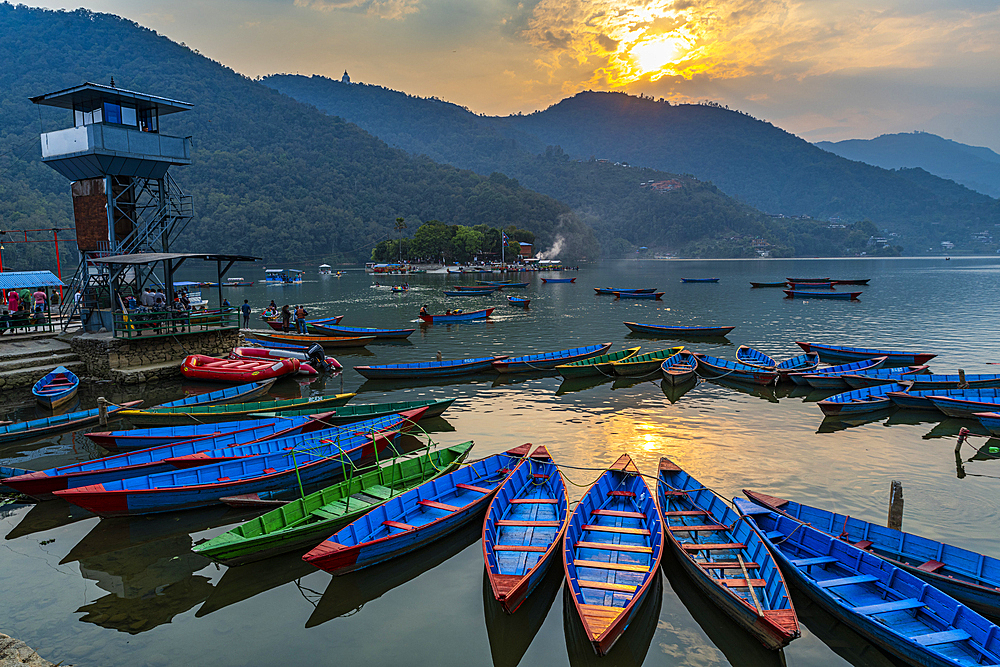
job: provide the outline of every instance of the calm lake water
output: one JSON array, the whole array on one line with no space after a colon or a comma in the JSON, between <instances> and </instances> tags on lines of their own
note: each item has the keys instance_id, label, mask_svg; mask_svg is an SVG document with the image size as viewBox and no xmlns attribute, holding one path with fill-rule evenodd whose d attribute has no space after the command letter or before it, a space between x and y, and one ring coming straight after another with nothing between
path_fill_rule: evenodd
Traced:
<instances>
[{"instance_id":1,"label":"calm lake water","mask_svg":"<svg viewBox=\"0 0 1000 667\"><path fill-rule=\"evenodd\" d=\"M409 385L365 382L352 366L452 358L548 351L609 341L618 348L642 345L644 352L683 343L631 335L621 322L736 325L728 340L687 344L690 349L733 359L738 344L750 344L781 360L800 352L795 340L937 352L934 372L1000 373L995 327L1000 318L1000 258L890 260L807 260L618 262L580 267L576 284L544 284L532 274L528 289L513 291L531 298L530 310L512 308L500 297L445 298L441 288L474 279L433 275L378 279L386 285L409 281L410 292L395 295L358 270L339 278L310 275L302 286L237 288L228 293L232 302L305 304L314 316L345 315L342 325L418 328L408 342L337 354L347 371L318 381L282 380L273 391L282 397L357 390L356 403L457 396L456 404L431 425L435 442L447 445L474 439L473 457L486 456L525 442L546 445L557 462L588 470L567 470L576 498L603 468L627 451L645 474L653 475L660 455L668 455L703 483L729 498L749 487L870 520L884 522L891 479L903 481L905 502L904 529L1000 557L1000 461L990 459L985 438L974 438L957 459L953 449L958 428L969 423L902 411L852 423L825 420L814 402L826 395L702 382L680 395L655 378L570 384L553 375L469 378L450 384ZM192 545L219 534L248 515L217 508L144 518L100 520L61 501L0 508L0 630L25 640L49 659L81 665L214 665L498 665L781 665L781 656L764 650L699 595L685 575L669 572L608 658L596 659L564 594L559 566L513 618L497 610L484 577L478 524L397 561L337 579L302 562L298 553L228 570L190 552ZM859 637L796 594L804 635L783 652L787 665L817 666L894 664ZM98 457L102 452L77 433L42 441L0 447L0 463L37 469ZM780 289L750 289L749 281L772 281L792 277L872 278L858 302L785 300ZM423 303L432 311L497 306L491 321L418 327L416 313ZM106 386L83 391L81 409L92 407L95 395L166 401L197 385L176 383L115 392ZM666 292L662 302L620 301L593 293L597 286L656 287ZM27 392L4 405L9 417L26 418L36 414ZM680 277L720 277L719 284L681 284ZM233 270L234 275L261 277L262 267Z\"/></svg>"}]
</instances>

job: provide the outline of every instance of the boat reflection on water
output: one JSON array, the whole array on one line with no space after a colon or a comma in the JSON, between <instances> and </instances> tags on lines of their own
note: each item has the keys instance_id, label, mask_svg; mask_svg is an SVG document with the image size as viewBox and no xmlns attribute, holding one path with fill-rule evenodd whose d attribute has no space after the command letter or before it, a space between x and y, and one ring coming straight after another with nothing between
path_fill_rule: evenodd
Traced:
<instances>
[{"instance_id":1,"label":"boat reflection on water","mask_svg":"<svg viewBox=\"0 0 1000 667\"><path fill-rule=\"evenodd\" d=\"M208 598L195 614L199 618L229 606L242 602L262 593L297 580L307 575L318 572L316 568L302 560L305 549L234 567L229 567L217 583Z\"/></svg>"},{"instance_id":2,"label":"boat reflection on water","mask_svg":"<svg viewBox=\"0 0 1000 667\"><path fill-rule=\"evenodd\" d=\"M450 378L377 379L365 381L355 392L360 395L369 392L383 393L417 387L448 387L458 385L472 385L477 384L490 385L498 378L496 373L480 373Z\"/></svg>"},{"instance_id":3,"label":"boat reflection on water","mask_svg":"<svg viewBox=\"0 0 1000 667\"><path fill-rule=\"evenodd\" d=\"M441 564L478 540L481 536L482 522L474 520L460 530L400 558L393 559L377 565L332 578L315 609L305 624L306 628L314 627L333 619L359 610L367 603L380 597L395 588L410 581Z\"/></svg>"},{"instance_id":4,"label":"boat reflection on water","mask_svg":"<svg viewBox=\"0 0 1000 667\"><path fill-rule=\"evenodd\" d=\"M880 422L886 419L892 412L894 408L888 408L881 410L875 411L852 416L828 416L824 418L817 430L816 433L831 433L865 425Z\"/></svg>"},{"instance_id":5,"label":"boat reflection on water","mask_svg":"<svg viewBox=\"0 0 1000 667\"><path fill-rule=\"evenodd\" d=\"M950 439L957 438L959 433L962 428L966 428L973 433L978 433L982 434L984 430L981 424L976 420L965 419L950 417L946 417L940 413L937 414L942 420L922 437L926 440L945 438Z\"/></svg>"},{"instance_id":6,"label":"boat reflection on water","mask_svg":"<svg viewBox=\"0 0 1000 667\"><path fill-rule=\"evenodd\" d=\"M1000 438L991 438L985 443L977 449L975 454L966 461L963 461L961 448L956 448L954 451L956 470L956 475L958 479L963 479L970 475L977 477L991 477L1000 479L1000 475L989 475L981 473L968 473L965 468L965 463L982 462L1000 460Z\"/></svg>"},{"instance_id":7,"label":"boat reflection on water","mask_svg":"<svg viewBox=\"0 0 1000 667\"><path fill-rule=\"evenodd\" d=\"M12 540L39 532L46 531L68 525L84 519L94 518L93 514L77 506L60 499L40 502L33 505L14 528L5 536L5 540Z\"/></svg>"},{"instance_id":8,"label":"boat reflection on water","mask_svg":"<svg viewBox=\"0 0 1000 667\"><path fill-rule=\"evenodd\" d=\"M738 667L784 667L786 663L783 650L773 651L766 648L728 616L715 604L704 595L683 569L673 551L667 551L663 558L663 570L672 591L711 641L723 654L731 665ZM679 623L666 624L678 634L673 643L688 653L696 653L705 648L691 645L696 640L691 632L683 629L686 624L682 619Z\"/></svg>"},{"instance_id":9,"label":"boat reflection on water","mask_svg":"<svg viewBox=\"0 0 1000 667\"><path fill-rule=\"evenodd\" d=\"M559 591L564 578L564 573L560 563L552 563L544 577L535 589L526 599L514 614L507 614L496 600L485 566L483 570L483 600L486 626L494 667L517 667L545 620Z\"/></svg>"},{"instance_id":10,"label":"boat reflection on water","mask_svg":"<svg viewBox=\"0 0 1000 667\"><path fill-rule=\"evenodd\" d=\"M813 601L796 587L791 586L790 590L794 607L801 623L828 647L839 656L855 667L904 667L905 663L895 660L870 643L852 629L843 624ZM820 664L828 664L824 661Z\"/></svg>"},{"instance_id":11,"label":"boat reflection on water","mask_svg":"<svg viewBox=\"0 0 1000 667\"><path fill-rule=\"evenodd\" d=\"M638 340L643 340L648 341L653 340L676 341L683 343L696 343L718 347L731 347L735 344L726 337L720 336L690 336L686 337L680 334L672 333L639 332L631 331L623 337L625 341Z\"/></svg>"},{"instance_id":12,"label":"boat reflection on water","mask_svg":"<svg viewBox=\"0 0 1000 667\"><path fill-rule=\"evenodd\" d=\"M592 377L572 378L564 379L556 391L556 395L563 395L569 393L577 392L595 388L605 383L613 382L614 377L602 376L594 376Z\"/></svg>"},{"instance_id":13,"label":"boat reflection on water","mask_svg":"<svg viewBox=\"0 0 1000 667\"><path fill-rule=\"evenodd\" d=\"M665 380L661 380L660 385L661 390L671 404L675 404L685 394L698 385L697 378L693 377L690 380L679 385L672 385Z\"/></svg>"},{"instance_id":14,"label":"boat reflection on water","mask_svg":"<svg viewBox=\"0 0 1000 667\"><path fill-rule=\"evenodd\" d=\"M800 385L786 381L782 381L775 388L775 395L778 399L787 398L800 398L805 399L816 390L806 385Z\"/></svg>"},{"instance_id":15,"label":"boat reflection on water","mask_svg":"<svg viewBox=\"0 0 1000 667\"><path fill-rule=\"evenodd\" d=\"M765 386L739 382L722 378L710 378L708 382L734 390L747 395L753 396L772 403L778 403L778 399L774 385Z\"/></svg>"},{"instance_id":16,"label":"boat reflection on water","mask_svg":"<svg viewBox=\"0 0 1000 667\"><path fill-rule=\"evenodd\" d=\"M570 665L575 666L590 665L594 667L606 666L623 667L643 665L656 631L663 597L663 576L655 576L653 582L640 606L628 626L605 656L598 656L583 626L573 602L573 597L567 586L563 586L563 624Z\"/></svg>"}]
</instances>

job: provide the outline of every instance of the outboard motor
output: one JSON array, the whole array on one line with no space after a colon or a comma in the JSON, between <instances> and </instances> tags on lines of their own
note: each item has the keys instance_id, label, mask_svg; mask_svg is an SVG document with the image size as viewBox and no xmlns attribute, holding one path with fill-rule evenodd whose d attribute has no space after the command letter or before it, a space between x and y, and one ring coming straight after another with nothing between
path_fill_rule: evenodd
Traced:
<instances>
[{"instance_id":1,"label":"outboard motor","mask_svg":"<svg viewBox=\"0 0 1000 667\"><path fill-rule=\"evenodd\" d=\"M332 372L333 368L327 363L325 351L323 347L317 343L314 343L306 352L310 365L324 372Z\"/></svg>"}]
</instances>

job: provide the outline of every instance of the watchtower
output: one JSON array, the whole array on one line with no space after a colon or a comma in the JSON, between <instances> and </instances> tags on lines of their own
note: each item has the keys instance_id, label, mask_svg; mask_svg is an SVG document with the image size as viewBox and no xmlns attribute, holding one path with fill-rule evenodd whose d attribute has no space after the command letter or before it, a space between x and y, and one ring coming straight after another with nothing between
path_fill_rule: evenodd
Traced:
<instances>
[{"instance_id":1,"label":"watchtower","mask_svg":"<svg viewBox=\"0 0 1000 667\"><path fill-rule=\"evenodd\" d=\"M130 271L112 276L107 267L94 261L102 257L143 253L169 253L172 241L182 232L194 214L191 197L184 195L168 173L169 166L191 164L191 137L170 136L161 132L162 117L191 109L191 103L90 83L83 85L31 98L34 104L71 110L73 126L41 134L42 161L70 180L77 240L81 256L80 266L70 284L70 296L80 291L85 300L99 301L110 299L112 293L140 292L147 281L160 281L152 271L156 264L138 265ZM65 325L81 306L71 297L59 307ZM171 265L165 261L163 283L169 293L172 287ZM111 280L121 283L113 291ZM102 302L89 307L103 307Z\"/></svg>"}]
</instances>

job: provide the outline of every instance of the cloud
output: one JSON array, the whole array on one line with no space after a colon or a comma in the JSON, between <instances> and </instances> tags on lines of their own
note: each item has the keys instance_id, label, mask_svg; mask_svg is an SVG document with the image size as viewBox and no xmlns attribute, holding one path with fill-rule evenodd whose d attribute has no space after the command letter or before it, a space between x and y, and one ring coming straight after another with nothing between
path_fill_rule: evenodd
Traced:
<instances>
[{"instance_id":1,"label":"cloud","mask_svg":"<svg viewBox=\"0 0 1000 667\"><path fill-rule=\"evenodd\" d=\"M296 6L314 9L326 12L343 11L358 12L384 19L401 19L410 14L418 12L420 8L420 0L293 0Z\"/></svg>"}]
</instances>

